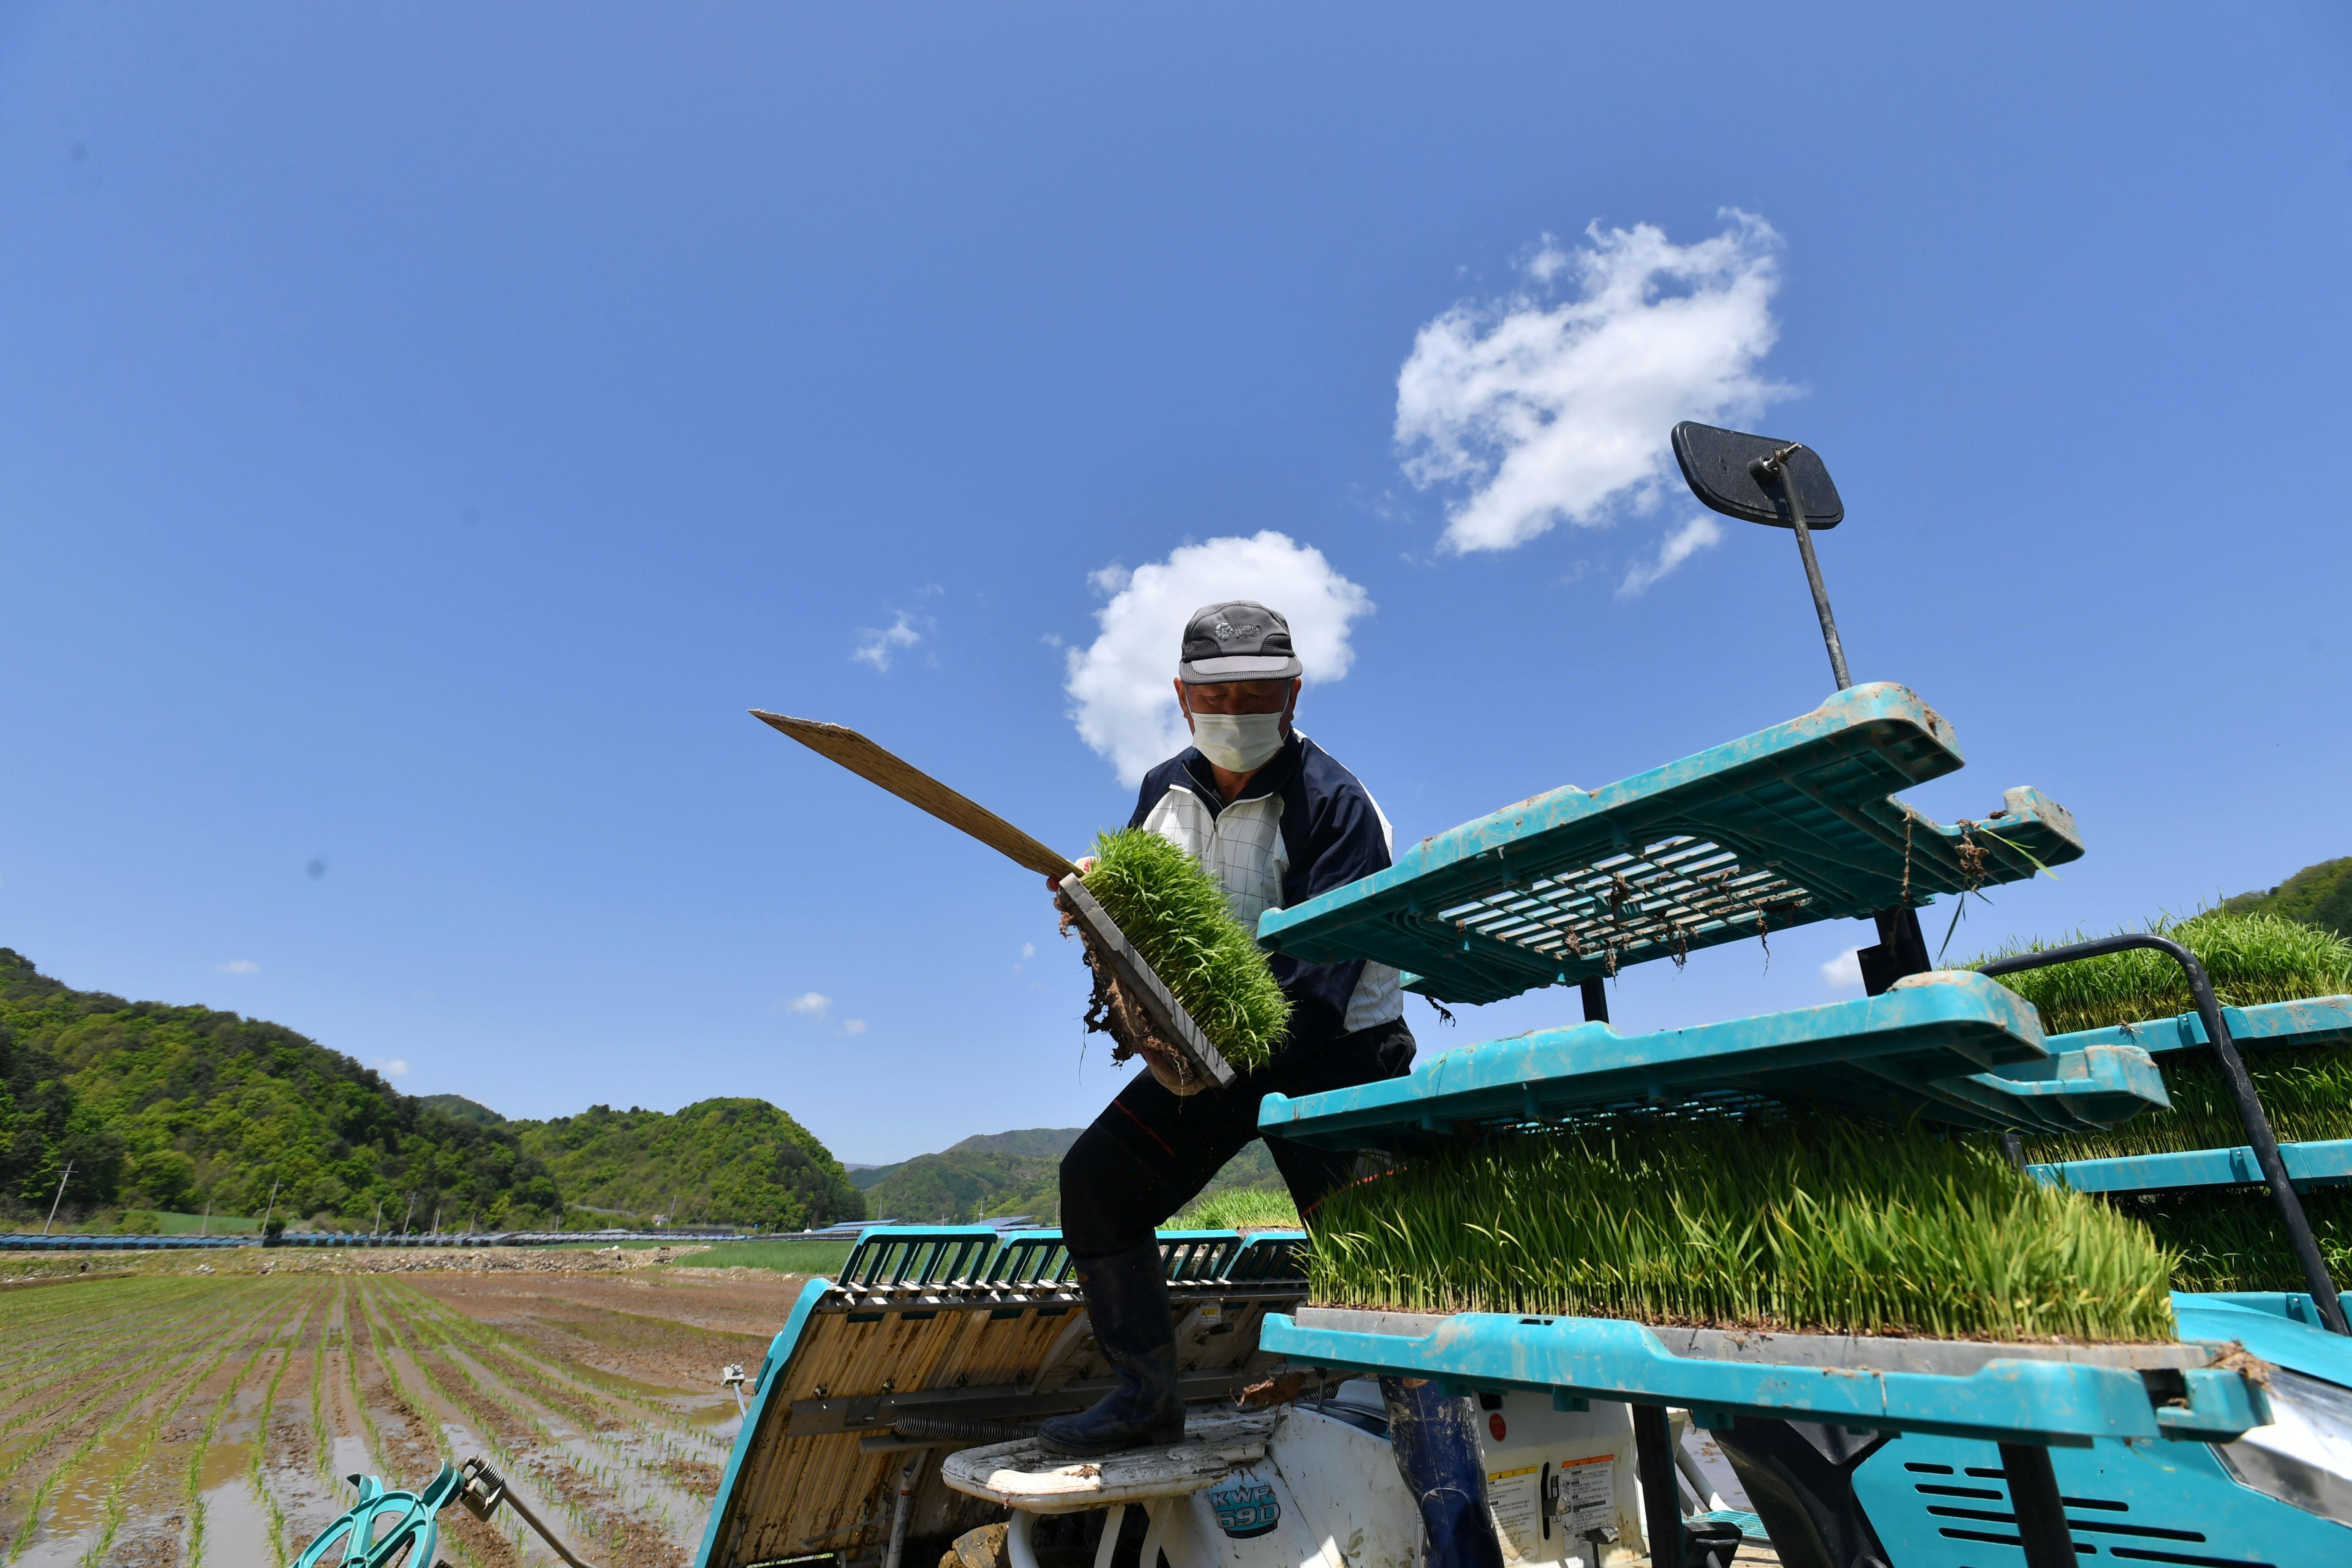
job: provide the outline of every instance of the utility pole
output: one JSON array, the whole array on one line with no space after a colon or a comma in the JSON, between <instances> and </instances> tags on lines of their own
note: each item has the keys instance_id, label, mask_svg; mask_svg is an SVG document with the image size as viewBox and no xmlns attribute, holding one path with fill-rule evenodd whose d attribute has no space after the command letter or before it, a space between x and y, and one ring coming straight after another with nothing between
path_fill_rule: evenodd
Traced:
<instances>
[{"instance_id":1,"label":"utility pole","mask_svg":"<svg viewBox=\"0 0 2352 1568\"><path fill-rule=\"evenodd\" d=\"M375 1215L371 1232L371 1237L381 1236L381 1217L383 1210L383 1203L380 1197L375 1209Z\"/></svg>"},{"instance_id":2,"label":"utility pole","mask_svg":"<svg viewBox=\"0 0 2352 1568\"><path fill-rule=\"evenodd\" d=\"M212 1200L208 1197L202 1225L200 1226L200 1237L208 1236L209 1211L211 1206Z\"/></svg>"},{"instance_id":3,"label":"utility pole","mask_svg":"<svg viewBox=\"0 0 2352 1568\"><path fill-rule=\"evenodd\" d=\"M44 1227L43 1236L47 1237L53 1224L73 1166L73 1161L69 1159L61 1176L57 1194Z\"/></svg>"},{"instance_id":4,"label":"utility pole","mask_svg":"<svg viewBox=\"0 0 2352 1568\"><path fill-rule=\"evenodd\" d=\"M436 1205L431 1233L434 1239L438 1239L440 1235L439 1226L443 1210L441 1205Z\"/></svg>"},{"instance_id":5,"label":"utility pole","mask_svg":"<svg viewBox=\"0 0 2352 1568\"><path fill-rule=\"evenodd\" d=\"M273 1186L262 1229L265 1239L268 1235L268 1228L270 1218L274 1217L274 1205L282 1180L282 1176L273 1180Z\"/></svg>"},{"instance_id":6,"label":"utility pole","mask_svg":"<svg viewBox=\"0 0 2352 1568\"><path fill-rule=\"evenodd\" d=\"M410 1223L413 1218L415 1194L413 1191L408 1196L406 1212L404 1216L402 1235L404 1238L409 1234Z\"/></svg>"}]
</instances>

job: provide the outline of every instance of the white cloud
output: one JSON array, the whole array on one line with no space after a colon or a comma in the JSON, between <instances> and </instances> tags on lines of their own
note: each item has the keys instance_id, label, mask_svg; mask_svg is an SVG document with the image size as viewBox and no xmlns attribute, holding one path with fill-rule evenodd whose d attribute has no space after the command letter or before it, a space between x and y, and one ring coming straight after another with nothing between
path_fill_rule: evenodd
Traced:
<instances>
[{"instance_id":1,"label":"white cloud","mask_svg":"<svg viewBox=\"0 0 2352 1568\"><path fill-rule=\"evenodd\" d=\"M261 968L257 962L246 959L239 959L225 963L220 967L223 973L237 975L248 975L257 973Z\"/></svg>"},{"instance_id":2,"label":"white cloud","mask_svg":"<svg viewBox=\"0 0 2352 1568\"><path fill-rule=\"evenodd\" d=\"M1861 990L1864 984L1858 956L1859 949L1850 949L1820 965L1823 981L1834 989Z\"/></svg>"},{"instance_id":3,"label":"white cloud","mask_svg":"<svg viewBox=\"0 0 2352 1568\"><path fill-rule=\"evenodd\" d=\"M856 1036L866 1033L868 1026L864 1020L853 1018L845 1021L842 1026L842 1031L845 1035Z\"/></svg>"},{"instance_id":4,"label":"white cloud","mask_svg":"<svg viewBox=\"0 0 2352 1568\"><path fill-rule=\"evenodd\" d=\"M822 1016L827 1012L831 1004L831 998L813 991L789 1000L783 1005L786 1010L798 1014Z\"/></svg>"},{"instance_id":5,"label":"white cloud","mask_svg":"<svg viewBox=\"0 0 2352 1568\"><path fill-rule=\"evenodd\" d=\"M1722 529L1712 518L1703 514L1692 517L1685 525L1664 540L1654 559L1638 559L1631 564L1616 593L1621 599L1636 596L1670 574L1697 551L1716 544L1722 537Z\"/></svg>"},{"instance_id":6,"label":"white cloud","mask_svg":"<svg viewBox=\"0 0 2352 1568\"><path fill-rule=\"evenodd\" d=\"M1029 942L1024 942L1021 957L1024 961L1034 957L1036 952L1035 944Z\"/></svg>"},{"instance_id":7,"label":"white cloud","mask_svg":"<svg viewBox=\"0 0 2352 1568\"><path fill-rule=\"evenodd\" d=\"M369 1065L384 1078L390 1079L403 1079L410 1074L410 1065L404 1058L373 1058Z\"/></svg>"},{"instance_id":8,"label":"white cloud","mask_svg":"<svg viewBox=\"0 0 2352 1568\"><path fill-rule=\"evenodd\" d=\"M859 643L852 656L853 659L870 663L877 671L887 672L898 651L917 646L920 641L923 634L917 630L910 614L902 611L898 614L892 625L886 628L860 628Z\"/></svg>"},{"instance_id":9,"label":"white cloud","mask_svg":"<svg viewBox=\"0 0 2352 1568\"><path fill-rule=\"evenodd\" d=\"M1070 715L1086 743L1113 763L1123 783L1135 785L1148 769L1183 749L1187 732L1171 691L1183 627L1192 612L1204 605L1239 597L1261 601L1286 616L1307 683L1340 680L1351 666L1350 623L1374 608L1365 591L1335 570L1319 551L1270 530L1247 538L1225 537L1178 548L1165 560L1129 570L1114 564L1091 574L1088 581L1109 600L1096 615L1101 633L1089 647L1066 650L1066 692L1074 701Z\"/></svg>"},{"instance_id":10,"label":"white cloud","mask_svg":"<svg viewBox=\"0 0 2352 1568\"><path fill-rule=\"evenodd\" d=\"M1590 247L1565 250L1549 235L1523 269L1529 285L1500 300L1459 303L1423 327L1399 374L1395 433L1407 475L1419 486L1467 487L1449 509L1444 545L1455 552L1513 549L1564 521L1598 526L1615 506L1647 510L1673 467L1667 436L1678 420L1744 423L1790 389L1761 379L1757 364L1778 337L1769 304L1778 284L1778 234L1759 217L1727 208L1725 232L1689 246L1674 246L1655 226L1586 230ZM1575 296L1554 303L1555 284L1574 280Z\"/></svg>"}]
</instances>

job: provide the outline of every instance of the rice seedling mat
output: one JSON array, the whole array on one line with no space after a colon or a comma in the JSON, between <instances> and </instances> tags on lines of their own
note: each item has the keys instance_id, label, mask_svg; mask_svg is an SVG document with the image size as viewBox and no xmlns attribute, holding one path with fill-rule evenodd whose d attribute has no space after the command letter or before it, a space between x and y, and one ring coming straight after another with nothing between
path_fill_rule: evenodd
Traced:
<instances>
[{"instance_id":1,"label":"rice seedling mat","mask_svg":"<svg viewBox=\"0 0 2352 1568\"><path fill-rule=\"evenodd\" d=\"M2043 1131L2105 1128L2166 1100L2159 1074L2144 1050L2108 1044L2053 1055L2046 1046L2032 1006L1996 983L1969 972L1941 971L1906 978L1883 995L1696 1027L1623 1037L1607 1024L1589 1023L1456 1048L1416 1066L1408 1076L1306 1097L1266 1096L1260 1109L1261 1130L1331 1150L1389 1145L1398 1134L1442 1136L1470 1126L1522 1126L1613 1110L1736 1110L1755 1100L1796 1101L1894 1121L1915 1115L1955 1127Z\"/></svg>"},{"instance_id":2,"label":"rice seedling mat","mask_svg":"<svg viewBox=\"0 0 2352 1568\"><path fill-rule=\"evenodd\" d=\"M1875 682L1838 692L1811 713L1594 791L1564 786L1424 840L1386 869L1290 909L1266 910L1256 930L1260 946L1311 963L1371 958L1406 971L1405 985L1441 1001L1485 1004L1548 984L1569 984L1644 962L1822 920L1847 919L2031 876L2084 853L2071 814L2029 787L2007 790L2001 809L1982 821L1940 826L1892 797L1894 791L1957 771L1964 763L1949 724L1904 686Z\"/></svg>"},{"instance_id":3,"label":"rice seedling mat","mask_svg":"<svg viewBox=\"0 0 2352 1568\"><path fill-rule=\"evenodd\" d=\"M1114 1384L1113 1372L1091 1339L1059 1231L996 1234L986 1226L867 1226L836 1279L809 1279L763 1360L697 1558L698 1568L743 1568L788 1557L838 1552L850 1561L878 1552L889 1531L888 1493L912 1446L944 1451L972 1444L894 1441L898 1419L1018 1420L1085 1408ZM1275 1359L1258 1347L1258 1329L1268 1313L1297 1306L1307 1289L1296 1260L1301 1232L1174 1231L1160 1234L1177 1321L1181 1384L1188 1400L1226 1399L1264 1376ZM994 1513L945 1486L934 1464L919 1479L910 1530L927 1535L987 1522Z\"/></svg>"},{"instance_id":4,"label":"rice seedling mat","mask_svg":"<svg viewBox=\"0 0 2352 1568\"><path fill-rule=\"evenodd\" d=\"M2099 1438L2229 1440L2271 1419L2263 1392L2235 1364L2236 1343L2206 1342L2127 1346L2004 1343L1654 1328L1620 1320L1381 1312L1324 1307L1268 1318L1260 1344L1297 1363L1441 1380L1456 1392L1549 1390L1557 1403L1593 1398L1687 1406L1702 1427L1733 1417L1813 1419L1888 1435L1908 1432L2077 1447Z\"/></svg>"},{"instance_id":5,"label":"rice seedling mat","mask_svg":"<svg viewBox=\"0 0 2352 1568\"><path fill-rule=\"evenodd\" d=\"M2039 1180L2086 1193L2122 1194L2214 1186L2252 1186L2264 1183L2250 1146L2242 1145L2032 1164L2026 1170ZM2335 996L2221 1010L2231 1038L2247 1050L2352 1044L2352 997ZM2193 1012L2174 1017L2049 1037L2053 1048L2075 1043L2089 1046L2131 1041L2153 1055L2168 1055L2209 1046L2201 1019ZM2352 1183L2352 1139L2279 1143L2289 1177L2298 1187Z\"/></svg>"}]
</instances>

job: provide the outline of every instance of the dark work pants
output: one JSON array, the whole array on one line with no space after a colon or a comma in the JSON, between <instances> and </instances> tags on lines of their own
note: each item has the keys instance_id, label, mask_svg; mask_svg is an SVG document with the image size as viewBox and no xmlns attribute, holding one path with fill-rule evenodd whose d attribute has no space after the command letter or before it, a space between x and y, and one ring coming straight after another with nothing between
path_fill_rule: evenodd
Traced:
<instances>
[{"instance_id":1,"label":"dark work pants","mask_svg":"<svg viewBox=\"0 0 2352 1568\"><path fill-rule=\"evenodd\" d=\"M1188 1204L1226 1163L1256 1136L1259 1102L1269 1092L1302 1096L1400 1076L1409 1070L1415 1047L1410 1029L1401 1019L1356 1033L1288 1047L1265 1067L1229 1086L1182 1098L1172 1094L1144 1070L1127 1085L1064 1156L1060 1168L1062 1229L1072 1258L1083 1262L1110 1256L1150 1241L1156 1227ZM1303 1215L1352 1176L1356 1157L1268 1137L1269 1151Z\"/></svg>"}]
</instances>

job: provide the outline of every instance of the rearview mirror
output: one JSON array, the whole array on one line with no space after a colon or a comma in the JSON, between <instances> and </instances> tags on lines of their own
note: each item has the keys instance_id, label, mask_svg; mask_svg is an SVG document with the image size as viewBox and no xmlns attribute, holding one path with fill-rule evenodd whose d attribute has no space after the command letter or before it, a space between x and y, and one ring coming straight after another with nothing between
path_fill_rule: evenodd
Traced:
<instances>
[{"instance_id":1,"label":"rearview mirror","mask_svg":"<svg viewBox=\"0 0 2352 1568\"><path fill-rule=\"evenodd\" d=\"M1760 463L1789 448L1787 441L1685 421L1673 428L1671 445L1690 489L1704 505L1720 513L1753 522L1790 528L1794 523L1776 479L1768 488ZM1843 518L1842 501L1822 458L1809 447L1801 447L1787 459L1801 496L1807 526L1813 531L1832 528Z\"/></svg>"}]
</instances>

